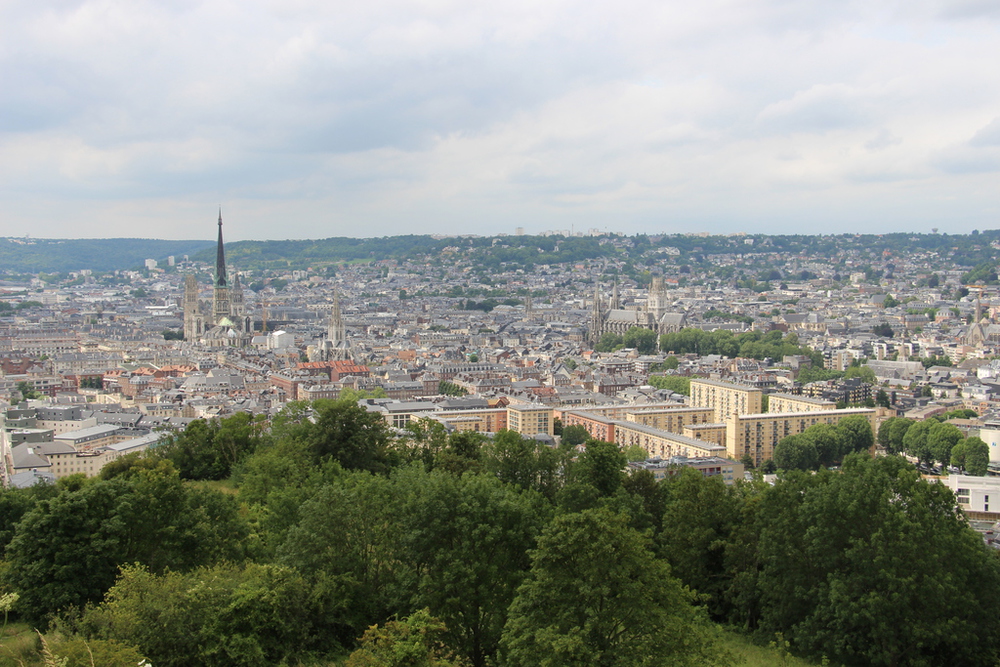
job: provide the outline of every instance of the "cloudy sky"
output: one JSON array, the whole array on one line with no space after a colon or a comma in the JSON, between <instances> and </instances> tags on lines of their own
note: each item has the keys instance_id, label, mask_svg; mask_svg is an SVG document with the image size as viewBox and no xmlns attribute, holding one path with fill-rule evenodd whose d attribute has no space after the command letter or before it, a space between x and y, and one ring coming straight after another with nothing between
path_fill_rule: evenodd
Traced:
<instances>
[{"instance_id":1,"label":"cloudy sky","mask_svg":"<svg viewBox=\"0 0 1000 667\"><path fill-rule=\"evenodd\" d=\"M626 233L717 232L967 231L1000 227L1000 5L994 0L619 0L615 2L432 0L180 0L0 1L0 236L210 238L220 203L229 239L379 236L406 233L504 233L596 228Z\"/></svg>"}]
</instances>

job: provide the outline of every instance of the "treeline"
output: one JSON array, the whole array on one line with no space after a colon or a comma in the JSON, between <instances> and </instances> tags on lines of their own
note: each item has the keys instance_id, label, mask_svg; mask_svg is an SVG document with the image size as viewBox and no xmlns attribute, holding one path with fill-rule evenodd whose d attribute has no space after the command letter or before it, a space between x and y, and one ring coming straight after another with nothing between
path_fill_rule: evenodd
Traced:
<instances>
[{"instance_id":1,"label":"treeline","mask_svg":"<svg viewBox=\"0 0 1000 667\"><path fill-rule=\"evenodd\" d=\"M582 450L548 447L514 433L446 433L438 423L414 423L403 440L392 438L381 417L344 400L289 405L269 426L242 414L209 423L200 421L143 457L125 457L105 469L100 479L65 478L56 486L0 493L0 541L4 550L3 585L18 596L11 618L49 627L50 648L58 657L86 649L107 656L100 665L135 665L140 655L158 666L305 665L501 665L727 665L733 662L716 640L716 622L736 627L767 644L779 633L797 653L834 664L916 665L935 664L993 665L1000 656L1000 564L965 523L948 488L926 482L900 457L845 456L841 473L786 473L774 487L757 481L729 486L686 469L659 483L650 472L625 473L625 456L615 445L589 440ZM212 479L230 479L234 494L209 486Z\"/></svg>"},{"instance_id":2,"label":"treeline","mask_svg":"<svg viewBox=\"0 0 1000 667\"><path fill-rule=\"evenodd\" d=\"M776 469L805 471L838 465L845 457L853 453L868 452L875 443L871 425L867 417L859 415L843 418L836 425L822 423L812 425L800 434L786 436L775 446L773 454L773 465Z\"/></svg>"},{"instance_id":3,"label":"treeline","mask_svg":"<svg viewBox=\"0 0 1000 667\"><path fill-rule=\"evenodd\" d=\"M769 358L779 360L786 356L800 355L810 358L814 366L823 367L822 354L807 347L799 345L796 334L784 334L780 331L771 331L766 333L759 331L751 331L735 334L727 330L706 331L694 328L686 328L674 333L663 334L659 340L659 349L663 352L682 354L692 353L702 355L716 354L732 358L739 357L758 359Z\"/></svg>"},{"instance_id":4,"label":"treeline","mask_svg":"<svg viewBox=\"0 0 1000 667\"><path fill-rule=\"evenodd\" d=\"M937 462L943 467L952 466L964 469L968 475L985 476L990 459L989 446L977 436L966 438L960 429L952 424L944 423L944 419L952 417L968 417L970 411L964 410L940 416L941 420L933 418L921 422L901 417L889 418L879 427L878 444L890 453L907 454L918 459L923 465L930 466Z\"/></svg>"},{"instance_id":5,"label":"treeline","mask_svg":"<svg viewBox=\"0 0 1000 667\"><path fill-rule=\"evenodd\" d=\"M214 241L182 241L147 239L44 239L38 238L23 242L0 238L0 262L6 269L19 273L59 272L69 270L90 269L96 271L109 271L141 268L146 258L162 260L171 255L181 259L184 255L194 255L204 248L214 247Z\"/></svg>"}]
</instances>

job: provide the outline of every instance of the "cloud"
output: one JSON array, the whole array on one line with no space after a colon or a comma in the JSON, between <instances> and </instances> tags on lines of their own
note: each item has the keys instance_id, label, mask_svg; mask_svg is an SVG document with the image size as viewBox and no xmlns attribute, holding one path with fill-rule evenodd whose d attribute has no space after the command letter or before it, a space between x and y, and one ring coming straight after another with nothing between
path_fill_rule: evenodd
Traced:
<instances>
[{"instance_id":1,"label":"cloud","mask_svg":"<svg viewBox=\"0 0 1000 667\"><path fill-rule=\"evenodd\" d=\"M844 216L845 224L931 225L940 201L961 201L970 220L993 204L978 175L996 169L1000 124L1000 74L981 66L1000 57L990 4L980 2L828 3L626 0L615 5L517 0L500 4L415 0L357 3L311 0L194 0L166 3L79 0L0 4L0 235L29 228L41 235L121 236L142 220L165 236L184 238L211 235L211 211L220 201L233 211L232 238L414 232L486 232L522 226L535 231L579 223L637 232L702 225L716 231L800 229L802 218Z\"/></svg>"}]
</instances>

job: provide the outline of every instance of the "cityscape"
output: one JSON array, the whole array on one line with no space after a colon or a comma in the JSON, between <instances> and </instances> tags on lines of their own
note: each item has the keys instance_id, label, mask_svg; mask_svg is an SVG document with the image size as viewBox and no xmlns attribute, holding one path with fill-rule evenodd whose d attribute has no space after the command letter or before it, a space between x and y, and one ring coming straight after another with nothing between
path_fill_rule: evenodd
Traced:
<instances>
[{"instance_id":1,"label":"cityscape","mask_svg":"<svg viewBox=\"0 0 1000 667\"><path fill-rule=\"evenodd\" d=\"M837 469L859 453L900 460L936 485L951 489L947 499L990 545L1000 512L988 502L1000 485L1000 397L1000 287L995 266L1000 234L818 237L666 235L631 237L601 232L414 239L363 260L276 259L255 244L226 244L221 211L215 224L218 239L190 256L150 257L128 270L22 273L11 270L0 286L5 292L2 364L4 487L29 490L110 478L144 461L163 461L189 479L227 479L267 448L258 440L297 413L320 425L333 418L348 438L364 435L365 448L379 442L378 464L330 453L344 468L382 469L386 450L448 466L427 449L434 442L474 442L486 453L460 465L491 468L480 456L497 456L495 475L506 478L502 452L512 436L550 468L548 483L534 473L523 484L559 501L596 456L621 456L620 479L672 480L685 469L736 494L743 484L776 484L794 470ZM243 427L242 446L223 457L218 433ZM37 609L60 609L39 601Z\"/></svg>"},{"instance_id":2,"label":"cityscape","mask_svg":"<svg viewBox=\"0 0 1000 667\"><path fill-rule=\"evenodd\" d=\"M478 3L388 0L373 3L70 0L0 6L0 667L997 667L1000 663L1000 80L1000 11L983 0L835 3L758 0Z\"/></svg>"}]
</instances>

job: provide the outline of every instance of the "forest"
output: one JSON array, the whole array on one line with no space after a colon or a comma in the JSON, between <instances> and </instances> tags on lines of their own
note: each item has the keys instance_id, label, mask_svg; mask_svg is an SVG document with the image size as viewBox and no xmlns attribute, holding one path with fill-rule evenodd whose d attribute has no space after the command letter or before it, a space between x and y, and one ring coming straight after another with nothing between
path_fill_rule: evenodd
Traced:
<instances>
[{"instance_id":1,"label":"forest","mask_svg":"<svg viewBox=\"0 0 1000 667\"><path fill-rule=\"evenodd\" d=\"M107 465L99 478L66 477L55 485L0 492L0 604L7 623L40 630L21 645L3 644L0 665L220 666L530 666L735 665L722 633L738 632L750 642L777 644L818 665L995 665L1000 655L1000 561L964 519L947 487L926 480L900 455L871 457L843 445L840 470L783 470L774 486L758 480L730 485L685 468L660 482L649 471L626 472L625 455L614 445L599 441L554 448L505 430L490 438L474 432L446 433L438 423L415 421L402 438L350 399L291 404L270 422L243 413L208 422L199 420L142 455L129 455Z\"/></svg>"}]
</instances>

